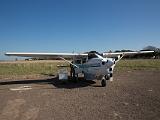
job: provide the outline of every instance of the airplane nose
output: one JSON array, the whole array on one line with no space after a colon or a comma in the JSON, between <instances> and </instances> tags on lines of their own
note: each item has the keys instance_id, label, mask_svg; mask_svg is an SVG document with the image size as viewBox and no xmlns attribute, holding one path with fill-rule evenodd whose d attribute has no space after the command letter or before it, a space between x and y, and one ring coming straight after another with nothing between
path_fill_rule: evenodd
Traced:
<instances>
[{"instance_id":1,"label":"airplane nose","mask_svg":"<svg viewBox=\"0 0 160 120\"><path fill-rule=\"evenodd\" d=\"M110 61L108 61L109 63L110 68L112 66L115 64L115 61L108 60Z\"/></svg>"}]
</instances>

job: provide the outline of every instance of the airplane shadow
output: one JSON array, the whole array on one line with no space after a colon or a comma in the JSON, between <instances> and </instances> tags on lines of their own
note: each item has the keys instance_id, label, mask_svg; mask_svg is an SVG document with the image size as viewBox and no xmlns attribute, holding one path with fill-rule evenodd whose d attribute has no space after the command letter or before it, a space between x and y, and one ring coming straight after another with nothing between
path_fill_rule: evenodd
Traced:
<instances>
[{"instance_id":1,"label":"airplane shadow","mask_svg":"<svg viewBox=\"0 0 160 120\"><path fill-rule=\"evenodd\" d=\"M23 80L9 81L0 82L0 86L3 85L7 85L22 84L39 84L44 85L42 84L46 85L44 84L50 84L56 87L57 88L64 88L69 89L78 88L90 86L96 82L94 81L87 81L82 78L80 78L76 81L70 80L65 81L61 81L57 78L59 77L53 77L55 78L44 79L40 79L34 80L36 79L32 80L32 79L27 80Z\"/></svg>"}]
</instances>

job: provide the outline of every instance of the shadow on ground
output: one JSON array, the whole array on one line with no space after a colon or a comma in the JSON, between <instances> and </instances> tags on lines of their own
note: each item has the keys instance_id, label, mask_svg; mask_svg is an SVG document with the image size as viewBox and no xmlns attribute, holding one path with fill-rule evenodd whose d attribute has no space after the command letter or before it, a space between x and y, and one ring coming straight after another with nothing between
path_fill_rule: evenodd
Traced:
<instances>
[{"instance_id":1,"label":"shadow on ground","mask_svg":"<svg viewBox=\"0 0 160 120\"><path fill-rule=\"evenodd\" d=\"M90 86L96 82L94 81L87 81L82 78L79 78L79 79L75 81L71 80L68 80L64 82L65 81L61 81L56 77L52 78L46 79L40 79L34 80L36 79L32 80L33 79L29 80L24 80L8 81L0 82L0 85L7 85L22 84L43 84L41 85L45 84L43 85L47 84L51 84L57 88L65 88L69 89L78 88L89 86Z\"/></svg>"}]
</instances>

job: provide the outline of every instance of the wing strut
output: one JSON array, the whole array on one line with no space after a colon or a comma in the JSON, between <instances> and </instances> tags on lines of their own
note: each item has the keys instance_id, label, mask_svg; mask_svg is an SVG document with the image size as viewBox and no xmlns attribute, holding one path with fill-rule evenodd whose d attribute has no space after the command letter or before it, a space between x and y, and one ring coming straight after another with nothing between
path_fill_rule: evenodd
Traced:
<instances>
[{"instance_id":1,"label":"wing strut","mask_svg":"<svg viewBox=\"0 0 160 120\"><path fill-rule=\"evenodd\" d=\"M71 62L62 57L58 57L65 61L74 66L77 68L80 68L75 64L74 64Z\"/></svg>"}]
</instances>

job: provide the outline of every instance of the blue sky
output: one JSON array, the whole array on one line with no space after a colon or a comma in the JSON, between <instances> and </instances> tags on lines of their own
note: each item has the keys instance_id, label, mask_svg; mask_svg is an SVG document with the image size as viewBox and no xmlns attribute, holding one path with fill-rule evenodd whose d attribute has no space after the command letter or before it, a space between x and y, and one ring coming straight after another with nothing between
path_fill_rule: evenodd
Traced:
<instances>
[{"instance_id":1,"label":"blue sky","mask_svg":"<svg viewBox=\"0 0 160 120\"><path fill-rule=\"evenodd\" d=\"M82 52L86 51L95 50L101 52L111 50L129 49L134 50L138 50L148 45L152 45L160 48L160 0L0 0L0 49L1 55L0 59L4 58L2 54L7 51L26 52Z\"/></svg>"}]
</instances>

